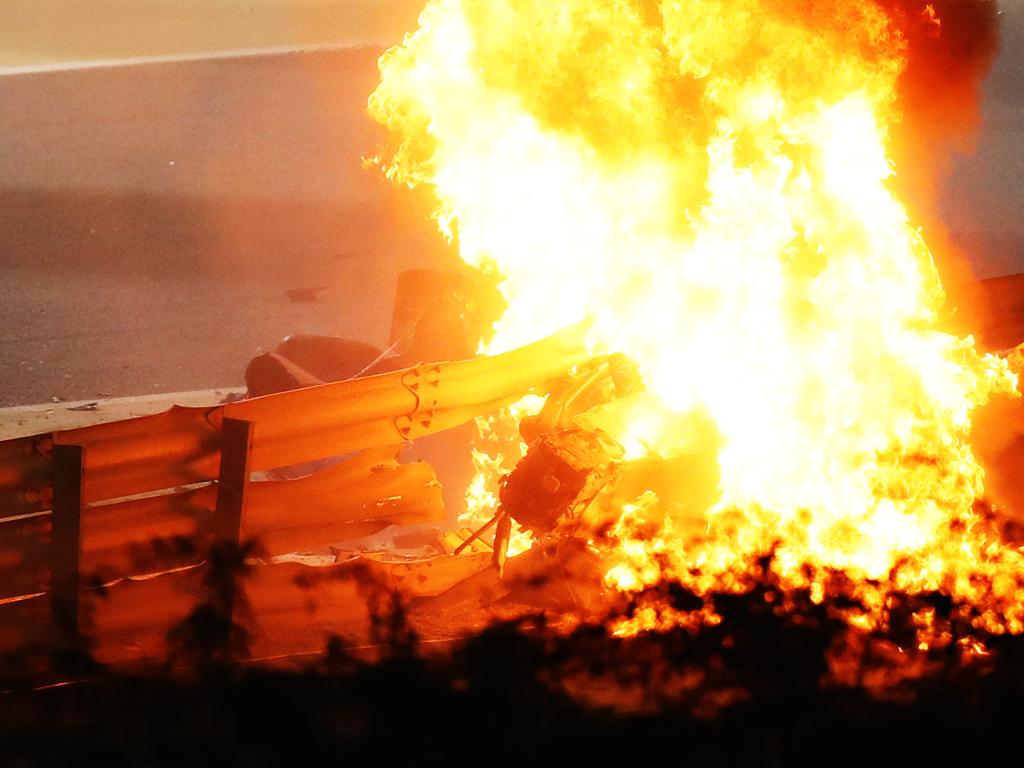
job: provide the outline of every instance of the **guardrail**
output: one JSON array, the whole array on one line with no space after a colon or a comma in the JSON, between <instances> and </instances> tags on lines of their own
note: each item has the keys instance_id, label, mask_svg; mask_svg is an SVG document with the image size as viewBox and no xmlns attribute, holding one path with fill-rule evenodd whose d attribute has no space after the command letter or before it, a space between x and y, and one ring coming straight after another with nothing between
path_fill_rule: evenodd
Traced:
<instances>
[{"instance_id":1,"label":"guardrail","mask_svg":"<svg viewBox=\"0 0 1024 768\"><path fill-rule=\"evenodd\" d=\"M268 638L281 629L292 638L306 632L311 642L322 643L325 622L343 623L363 609L343 580L320 577L328 571L342 573L347 566L316 570L319 576L301 587L294 583L298 565L266 563L273 556L316 549L390 525L438 521L445 513L434 468L424 463L400 464L395 457L403 443L462 424L545 387L587 358L575 331L497 356L421 365L395 372L205 408L175 408L153 416L0 442L0 654L34 646L60 647L77 643L86 630L96 643L97 659L110 662L161 656L167 630L203 597L204 562L213 545L258 539L264 556L253 572L249 589L255 619ZM429 562L420 565L374 566L393 581L410 568L418 574L405 580L411 592L423 595L448 584L443 574L464 574L464 564L435 568ZM253 481L253 473L346 456L299 479ZM316 620L309 604L333 606ZM309 583L320 593L335 595L324 602L310 596Z\"/></svg>"}]
</instances>

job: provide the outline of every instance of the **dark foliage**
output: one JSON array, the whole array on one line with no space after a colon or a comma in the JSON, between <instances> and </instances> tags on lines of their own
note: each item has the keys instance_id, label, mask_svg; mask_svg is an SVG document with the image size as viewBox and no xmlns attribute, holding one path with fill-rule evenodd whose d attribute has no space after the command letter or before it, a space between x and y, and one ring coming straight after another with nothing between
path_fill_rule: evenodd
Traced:
<instances>
[{"instance_id":1,"label":"dark foliage","mask_svg":"<svg viewBox=\"0 0 1024 768\"><path fill-rule=\"evenodd\" d=\"M222 624L224 601L240 599L209 584L209 598L179 630L196 674L127 675L100 671L80 682L42 689L18 688L0 694L0 763L15 764L179 765L190 759L218 765L282 765L309 758L391 764L401 759L542 760L568 749L576 758L606 761L622 753L634 762L665 754L687 764L755 763L762 765L908 760L914 764L964 755L978 761L1013 740L1024 708L1024 639L985 637L993 652L985 664L952 661L928 667L881 692L859 682L895 662L880 650L897 641L910 600L893 606L894 636L868 636L858 659L861 675L852 685L828 681L829 658L849 631L831 616L835 605L817 605L806 595L782 594L765 570L745 594L713 596L721 623L693 631L681 629L626 639L612 637L603 624L586 624L570 632L557 631L542 615L494 624L441 654L422 654L401 600L364 574L357 576L374 615L373 634L380 653L373 661L352 653L341 638L332 638L321 658L303 669L274 670L229 663L233 653L230 628ZM693 610L702 602L679 585L664 585L656 596L682 610ZM239 574L238 558L225 552L221 572ZM943 599L924 596L938 611L954 611Z\"/></svg>"},{"instance_id":2,"label":"dark foliage","mask_svg":"<svg viewBox=\"0 0 1024 768\"><path fill-rule=\"evenodd\" d=\"M245 625L249 607L244 588L245 581L252 568L246 561L260 552L259 544L252 541L239 544L227 541L213 543L206 553L206 566L203 572L202 595L192 611L168 632L169 665L184 664L204 675L218 674L226 663L247 657L251 636Z\"/></svg>"}]
</instances>

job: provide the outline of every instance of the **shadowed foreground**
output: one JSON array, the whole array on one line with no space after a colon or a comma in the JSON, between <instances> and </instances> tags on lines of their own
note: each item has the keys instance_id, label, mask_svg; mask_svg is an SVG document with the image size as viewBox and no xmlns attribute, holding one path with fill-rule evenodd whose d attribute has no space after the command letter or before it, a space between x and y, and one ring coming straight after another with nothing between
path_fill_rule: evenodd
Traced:
<instances>
[{"instance_id":1,"label":"shadowed foreground","mask_svg":"<svg viewBox=\"0 0 1024 768\"><path fill-rule=\"evenodd\" d=\"M1020 720L1024 690L1024 641L1015 637L984 637L993 653L966 663L954 648L917 653L909 641L910 608L928 602L942 615L955 616L962 607L934 595L895 597L888 630L851 638L834 616L842 601L837 595L816 606L805 593L782 596L770 575L752 582L746 594L711 596L722 621L716 626L616 639L598 623L560 631L558 622L532 613L492 625L446 646L422 644L405 620L405 607L396 594L371 598L373 659L349 652L342 637L329 639L324 654L284 670L236 664L229 656L244 651L245 634L226 632L216 622L217 605L209 605L175 630L186 671L129 675L92 668L79 683L33 690L15 685L0 696L0 735L6 761L17 764L178 764L193 754L222 765L288 764L298 755L389 764L400 758L488 759L496 750L514 759L535 759L563 746L581 757L604 757L624 749L640 760L664 749L677 760L706 764L739 761L772 765L899 756L916 759L995 753ZM683 612L696 609L700 601L682 588L663 584L659 596Z\"/></svg>"}]
</instances>

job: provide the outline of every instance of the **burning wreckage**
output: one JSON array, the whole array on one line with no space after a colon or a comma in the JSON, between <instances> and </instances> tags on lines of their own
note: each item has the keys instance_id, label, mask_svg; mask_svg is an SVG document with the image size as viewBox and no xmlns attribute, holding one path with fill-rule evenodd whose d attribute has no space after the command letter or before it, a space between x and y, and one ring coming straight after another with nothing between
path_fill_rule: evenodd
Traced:
<instances>
[{"instance_id":1,"label":"burning wreckage","mask_svg":"<svg viewBox=\"0 0 1024 768\"><path fill-rule=\"evenodd\" d=\"M122 549L141 540L197 531L209 541L261 539L271 560L378 531L389 524L433 523L445 516L435 476L425 464L396 462L399 446L476 420L472 478L446 481L445 493L467 504L438 557L417 563L372 561L396 589L429 599L427 613L493 588L496 579L542 585L546 574L567 582L568 612L597 615L619 600L630 606L608 623L621 636L719 621L711 595L742 591L768 571L783 595L806 594L856 633L883 630L892 617L893 595L940 595L956 608L913 610L913 649L953 648L967 659L989 652L969 628L991 635L1024 633L1024 552L1009 523L1021 507L1020 349L987 353L954 324L933 253L899 194L892 167L913 154L908 183L935 184L943 148L962 127L948 116L968 110L991 48L992 3L901 0L615 2L512 0L430 0L417 30L383 56L369 114L386 128L391 140L371 162L396 183L428 187L438 199L438 223L467 267L493 277L502 295L485 334L467 334L461 320L479 310L444 293L395 306L415 344L390 359L364 348L340 368L303 366L296 341L251 366L254 399L0 445L0 499L8 499L22 550L5 565L11 585L31 561L49 565L52 623L72 626L85 563L120 563L119 578L140 573ZM267 564L249 587L252 615L295 636L303 631L282 617L298 601ZM27 521L52 509L52 540L38 545ZM657 590L675 584L698 600L686 608ZM470 360L434 363L451 338ZM48 593L9 587L11 604L21 605ZM335 630L355 620L334 601ZM944 71L957 88L927 90ZM446 327L442 303L460 320ZM471 439L452 433L467 454ZM202 548L185 557L196 568Z\"/></svg>"},{"instance_id":2,"label":"burning wreckage","mask_svg":"<svg viewBox=\"0 0 1024 768\"><path fill-rule=\"evenodd\" d=\"M582 345L583 327L568 330L552 338L577 339L566 358L582 360L532 393L520 392L521 396L544 397L540 411L524 416L516 426L521 457L510 470L497 478L497 504L492 516L477 529L466 528L467 537L452 552L458 555L480 541L493 549L493 566L502 573L515 526L518 538L556 544L570 537L592 541L603 536L618 518L620 506L648 491L687 508L694 522L711 503L717 479L714 460L717 443L711 427L696 432L692 425L681 425L676 440L679 453L666 458L652 451L640 457L627 457L627 449L614 436L628 435L628 418L641 407L652 408L636 365L620 353L586 358ZM288 356L290 349L312 342L322 350L328 346L343 355L358 346L349 341L291 338L268 361L265 355L253 361L247 375L250 392L278 388L283 390L322 383ZM393 413L398 431L407 439L421 407L423 390L431 393L420 427L428 427L445 399L445 363L425 364L435 373L424 381L403 376L403 383L418 400L413 414ZM395 365L377 353L369 365L373 367ZM466 328L454 331L461 338ZM445 276L433 275L434 283ZM465 524L464 509L458 510Z\"/></svg>"},{"instance_id":3,"label":"burning wreckage","mask_svg":"<svg viewBox=\"0 0 1024 768\"><path fill-rule=\"evenodd\" d=\"M120 601L117 586L160 585L168 577L202 573L217 542L258 540L257 572L292 569L249 585L257 609L246 616L257 633L271 620L298 637L268 639L264 651L303 651L327 622L349 634L361 631L364 589L318 593L320 615L314 622L283 619L280 603L310 600L309 584L359 575L368 564L376 581L416 602L426 635L479 624L488 616L513 615L542 609L603 622L624 635L691 622L660 598L647 602L663 580L701 590L699 558L720 542L719 521L743 526L734 513L716 509L721 486L721 435L708 417L663 414L634 362L620 353L591 355L584 347L588 326L580 325L518 350L453 362L424 363L389 371L417 356L415 348L389 357L358 343L326 338L290 338L275 353L255 359L246 374L251 392L262 395L211 408L176 408L164 414L4 442L5 552L3 609L20 614L7 624L9 652L26 643L68 643L64 627L90 615L107 663L158 659L170 649L164 636L203 590L175 584ZM475 480L493 482L492 502L481 510L446 514L437 476L449 482L449 464L467 460L471 445L462 426L476 419ZM999 596L980 570L971 571L972 587L981 584L997 613L978 612L986 628L1015 618L1014 591ZM885 591L905 587L875 579L864 582L880 601L872 610L870 593L850 622L884 621ZM428 280L434 293L457 279L434 274L405 274L396 319L408 310L409 286ZM359 372L357 377L326 384L301 366L309 359ZM439 464L395 462L403 445L420 446L424 438ZM468 332L465 311L428 321L458 340ZM780 547L781 525L751 547L749 560ZM996 535L1000 529L981 515L959 534ZM827 584L834 575L803 566L795 578ZM337 566L310 565L310 554L330 546ZM1024 347L1003 354L1014 370L1024 369ZM68 500L68 471L82 479ZM97 618L86 605L104 593ZM990 563L994 546L1014 547L984 538ZM951 520L952 547L965 547ZM43 613L22 610L33 603L48 603ZM69 448L80 450L77 463L66 461ZM922 642L937 642L922 626ZM728 564L730 574L742 574L735 561ZM511 417L525 403L531 412ZM179 596L166 604L167 588ZM684 572L678 558L692 558ZM632 596L625 611L620 596Z\"/></svg>"}]
</instances>

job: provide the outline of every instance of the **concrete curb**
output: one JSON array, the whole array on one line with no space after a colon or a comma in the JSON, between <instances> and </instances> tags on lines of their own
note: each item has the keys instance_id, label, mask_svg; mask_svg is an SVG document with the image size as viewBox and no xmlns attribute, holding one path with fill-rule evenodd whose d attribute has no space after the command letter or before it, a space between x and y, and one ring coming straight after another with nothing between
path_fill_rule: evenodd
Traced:
<instances>
[{"instance_id":1,"label":"concrete curb","mask_svg":"<svg viewBox=\"0 0 1024 768\"><path fill-rule=\"evenodd\" d=\"M71 402L55 402L33 405L9 407L0 409L0 440L60 430L72 429L163 412L175 405L188 406L210 406L241 398L246 390L242 388L221 388L216 389L115 398L104 398Z\"/></svg>"}]
</instances>

